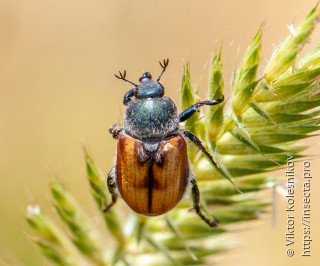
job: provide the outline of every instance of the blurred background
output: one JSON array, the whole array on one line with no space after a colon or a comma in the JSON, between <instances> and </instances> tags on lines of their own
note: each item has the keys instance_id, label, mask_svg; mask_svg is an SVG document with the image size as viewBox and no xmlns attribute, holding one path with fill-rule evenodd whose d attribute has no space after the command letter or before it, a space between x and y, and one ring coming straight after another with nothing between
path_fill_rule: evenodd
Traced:
<instances>
[{"instance_id":1,"label":"blurred background","mask_svg":"<svg viewBox=\"0 0 320 266\"><path fill-rule=\"evenodd\" d=\"M40 203L44 211L49 214L53 213L48 185L54 172L59 175L88 212L96 213L96 208L89 193L85 173L81 141L87 142L94 157L105 173L111 168L116 143L108 133L108 126L115 122L121 122L123 95L131 86L116 79L113 74L121 70L127 69L127 78L136 82L143 71L148 70L156 76L161 71L158 61L164 58L170 58L170 64L162 79L167 94L179 104L179 90L183 62L190 59L193 84L205 91L208 77L208 66L212 53L219 50L222 44L226 90L226 96L230 95L230 78L233 67L241 58L246 47L262 22L266 22L263 40L263 58L269 58L274 48L288 33L287 25L300 21L315 4L316 0L273 0L263 1L249 0L203 1L179 0L174 1L120 0L68 1L30 0L0 0L0 190L0 257L7 258L17 265L46 265L38 249L27 240L29 231L24 218L25 209L28 204ZM310 162L314 178L312 192L312 245L310 258L301 258L299 251L302 246L300 221L296 218L296 239L295 248L297 252L294 257L288 258L285 252L285 223L284 200L277 196L277 226L272 228L271 216L266 216L259 222L250 224L247 230L233 233L237 248L216 259L222 265L319 265L320 230L315 226L320 223L319 210L315 204L320 200L319 186L320 160L318 156ZM320 25L304 50L309 50L320 42ZM301 217L301 182L296 189L296 216ZM306 152L309 154L319 154L316 144L320 141L317 137L307 142L314 146ZM302 176L302 166L296 165L297 176ZM262 68L266 61L262 60Z\"/></svg>"}]
</instances>

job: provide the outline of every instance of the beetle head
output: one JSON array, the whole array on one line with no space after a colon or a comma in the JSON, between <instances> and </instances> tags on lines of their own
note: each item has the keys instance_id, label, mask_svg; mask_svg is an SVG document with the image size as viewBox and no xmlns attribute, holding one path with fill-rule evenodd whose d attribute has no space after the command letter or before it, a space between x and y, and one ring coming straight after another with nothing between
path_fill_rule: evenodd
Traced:
<instances>
[{"instance_id":1,"label":"beetle head","mask_svg":"<svg viewBox=\"0 0 320 266\"><path fill-rule=\"evenodd\" d=\"M145 82L149 82L147 81L152 80L152 76L150 72L144 72L143 74L139 79L139 80L141 83Z\"/></svg>"},{"instance_id":2,"label":"beetle head","mask_svg":"<svg viewBox=\"0 0 320 266\"><path fill-rule=\"evenodd\" d=\"M161 98L164 94L164 88L162 84L158 81L156 81L152 80L152 75L148 72L144 72L140 79L139 78L140 83L137 87L135 95L135 97L139 99L148 98Z\"/></svg>"}]
</instances>

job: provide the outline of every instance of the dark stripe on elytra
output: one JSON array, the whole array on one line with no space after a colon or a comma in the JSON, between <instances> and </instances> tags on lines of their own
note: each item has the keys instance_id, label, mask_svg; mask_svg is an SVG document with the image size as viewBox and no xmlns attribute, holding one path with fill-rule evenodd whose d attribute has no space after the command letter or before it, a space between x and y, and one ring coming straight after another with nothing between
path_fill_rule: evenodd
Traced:
<instances>
[{"instance_id":1,"label":"dark stripe on elytra","mask_svg":"<svg viewBox=\"0 0 320 266\"><path fill-rule=\"evenodd\" d=\"M154 159L152 155L148 162L149 163L148 172L148 205L148 213L151 213L152 205L152 195L154 182L153 169L153 163Z\"/></svg>"}]
</instances>

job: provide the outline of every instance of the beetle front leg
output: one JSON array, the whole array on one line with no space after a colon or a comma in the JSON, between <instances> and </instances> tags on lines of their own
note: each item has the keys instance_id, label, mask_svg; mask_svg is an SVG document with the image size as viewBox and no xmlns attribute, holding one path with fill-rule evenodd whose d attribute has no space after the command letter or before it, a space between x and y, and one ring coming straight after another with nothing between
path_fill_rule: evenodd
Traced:
<instances>
[{"instance_id":1,"label":"beetle front leg","mask_svg":"<svg viewBox=\"0 0 320 266\"><path fill-rule=\"evenodd\" d=\"M132 97L134 96L137 89L136 87L128 91L125 95L123 99L123 104L126 105L131 101L131 97Z\"/></svg>"},{"instance_id":2,"label":"beetle front leg","mask_svg":"<svg viewBox=\"0 0 320 266\"><path fill-rule=\"evenodd\" d=\"M108 212L112 206L116 203L118 196L118 195L116 192L117 188L116 181L116 175L115 166L114 168L113 166L108 175L107 183L109 192L110 193L112 198L112 202L106 206L103 210L103 212Z\"/></svg>"},{"instance_id":3,"label":"beetle front leg","mask_svg":"<svg viewBox=\"0 0 320 266\"><path fill-rule=\"evenodd\" d=\"M206 217L204 213L202 212L200 204L200 192L195 179L193 178L190 180L192 187L191 186L193 202L193 207L195 210L198 216L211 227L216 227L219 223L219 222L214 216L213 219L208 219L210 218Z\"/></svg>"},{"instance_id":4,"label":"beetle front leg","mask_svg":"<svg viewBox=\"0 0 320 266\"><path fill-rule=\"evenodd\" d=\"M113 137L114 139L118 139L119 135L122 133L123 129L124 128L118 127L116 127L116 124L114 124L109 127L109 132Z\"/></svg>"},{"instance_id":5,"label":"beetle front leg","mask_svg":"<svg viewBox=\"0 0 320 266\"><path fill-rule=\"evenodd\" d=\"M194 143L209 159L213 165L217 168L220 168L218 164L214 159L212 156L206 149L201 142L195 135L188 131L182 130L181 129L182 134Z\"/></svg>"},{"instance_id":6,"label":"beetle front leg","mask_svg":"<svg viewBox=\"0 0 320 266\"><path fill-rule=\"evenodd\" d=\"M206 105L210 106L212 105L216 105L224 101L224 95L222 98L217 100L213 100L201 101L197 103L192 105L185 110L181 113L179 115L179 121L182 122L190 118L194 113L199 111L199 107Z\"/></svg>"}]
</instances>

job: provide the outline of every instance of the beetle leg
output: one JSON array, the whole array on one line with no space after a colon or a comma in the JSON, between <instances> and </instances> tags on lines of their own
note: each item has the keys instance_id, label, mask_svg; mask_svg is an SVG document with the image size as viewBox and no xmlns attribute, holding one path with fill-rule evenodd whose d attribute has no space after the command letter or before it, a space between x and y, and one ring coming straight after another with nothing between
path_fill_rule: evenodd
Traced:
<instances>
[{"instance_id":1,"label":"beetle leg","mask_svg":"<svg viewBox=\"0 0 320 266\"><path fill-rule=\"evenodd\" d=\"M105 212L109 211L112 206L116 203L118 196L118 195L116 192L117 188L116 181L115 182L116 178L115 166L114 168L113 166L108 175L107 183L109 192L110 193L112 198L112 202L107 205L106 206L103 210Z\"/></svg>"},{"instance_id":2,"label":"beetle leg","mask_svg":"<svg viewBox=\"0 0 320 266\"><path fill-rule=\"evenodd\" d=\"M182 122L190 118L194 113L199 111L199 107L200 107L204 105L216 105L220 103L224 100L224 96L223 95L221 99L213 100L211 100L201 101L197 103L192 105L185 110L181 113L179 115L179 121Z\"/></svg>"},{"instance_id":3,"label":"beetle leg","mask_svg":"<svg viewBox=\"0 0 320 266\"><path fill-rule=\"evenodd\" d=\"M115 127L118 125L114 124L110 126L109 129L110 134L112 134L113 138L116 139L117 139L123 130L123 128L119 127Z\"/></svg>"},{"instance_id":4,"label":"beetle leg","mask_svg":"<svg viewBox=\"0 0 320 266\"><path fill-rule=\"evenodd\" d=\"M123 99L123 104L126 105L131 101L131 97L132 97L134 96L137 89L136 87L128 91L125 95Z\"/></svg>"},{"instance_id":5,"label":"beetle leg","mask_svg":"<svg viewBox=\"0 0 320 266\"><path fill-rule=\"evenodd\" d=\"M211 162L216 168L220 168L218 164L214 159L212 156L206 149L201 142L195 135L188 131L182 130L181 129L182 134L193 142L204 154L208 157Z\"/></svg>"},{"instance_id":6,"label":"beetle leg","mask_svg":"<svg viewBox=\"0 0 320 266\"><path fill-rule=\"evenodd\" d=\"M206 217L204 213L202 212L200 204L200 192L195 179L193 177L190 181L192 186L191 190L192 190L193 203L193 207L195 210L198 216L211 227L216 227L219 223L219 222L214 216L213 219L208 219L210 218Z\"/></svg>"}]
</instances>

